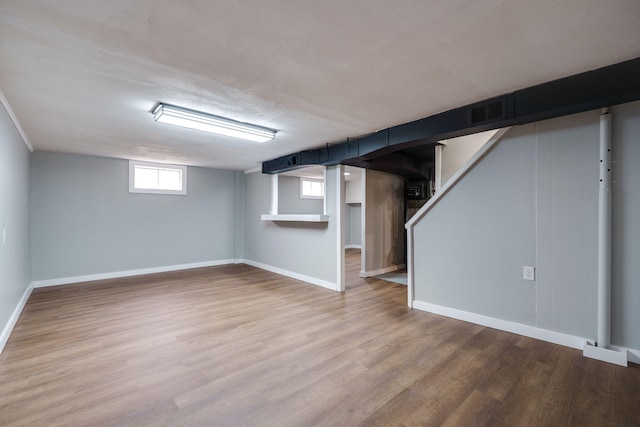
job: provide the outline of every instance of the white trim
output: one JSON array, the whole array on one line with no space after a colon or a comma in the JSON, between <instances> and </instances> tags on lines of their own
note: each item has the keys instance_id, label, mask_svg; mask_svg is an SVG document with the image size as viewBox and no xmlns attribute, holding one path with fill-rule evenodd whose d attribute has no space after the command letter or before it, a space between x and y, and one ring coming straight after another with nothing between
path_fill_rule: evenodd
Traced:
<instances>
[{"instance_id":1,"label":"white trim","mask_svg":"<svg viewBox=\"0 0 640 427\"><path fill-rule=\"evenodd\" d=\"M544 341L569 347L582 350L586 339L579 337L565 334L518 323L494 318L470 312L460 310L420 301L414 300L412 306L416 309L484 326Z\"/></svg>"},{"instance_id":2,"label":"white trim","mask_svg":"<svg viewBox=\"0 0 640 427\"><path fill-rule=\"evenodd\" d=\"M262 172L262 166L259 166L257 167L245 170L243 172L245 175L257 172Z\"/></svg>"},{"instance_id":3,"label":"white trim","mask_svg":"<svg viewBox=\"0 0 640 427\"><path fill-rule=\"evenodd\" d=\"M349 245L345 245L345 249L362 249L362 247L361 245L351 244Z\"/></svg>"},{"instance_id":4,"label":"white trim","mask_svg":"<svg viewBox=\"0 0 640 427\"><path fill-rule=\"evenodd\" d=\"M614 345L610 345L610 349L617 351L626 351L627 355L628 361L633 363L640 364L640 350L635 349L631 349Z\"/></svg>"},{"instance_id":5,"label":"white trim","mask_svg":"<svg viewBox=\"0 0 640 427\"><path fill-rule=\"evenodd\" d=\"M243 263L248 265L268 271L288 277L332 290L337 292L337 287L336 283L329 282L324 280L308 276L265 264L250 260L244 259Z\"/></svg>"},{"instance_id":6,"label":"white trim","mask_svg":"<svg viewBox=\"0 0 640 427\"><path fill-rule=\"evenodd\" d=\"M583 356L621 366L627 367L627 350L615 350L611 348L596 347L593 342L585 341L583 347Z\"/></svg>"},{"instance_id":7,"label":"white trim","mask_svg":"<svg viewBox=\"0 0 640 427\"><path fill-rule=\"evenodd\" d=\"M3 92L0 89L0 102L3 106L17 130L23 141L26 146L30 152L34 152L34 149L27 137L15 114Z\"/></svg>"},{"instance_id":8,"label":"white trim","mask_svg":"<svg viewBox=\"0 0 640 427\"><path fill-rule=\"evenodd\" d=\"M413 309L414 293L415 295L414 288L415 284L414 275L414 264L413 260L414 250L414 228L412 227L407 230L407 294L408 306Z\"/></svg>"},{"instance_id":9,"label":"white trim","mask_svg":"<svg viewBox=\"0 0 640 427\"><path fill-rule=\"evenodd\" d=\"M432 198L429 199L422 208L417 211L409 221L405 224L405 228L408 229L413 226L418 221L435 205L442 199L444 195L458 183L482 158L486 156L489 152L502 138L508 131L511 127L507 127L499 130L462 166L458 172L451 177Z\"/></svg>"},{"instance_id":10,"label":"white trim","mask_svg":"<svg viewBox=\"0 0 640 427\"><path fill-rule=\"evenodd\" d=\"M361 272L359 274L361 278L372 277L391 272L406 268L406 264L400 264L396 265L392 265L384 268L371 271L359 271Z\"/></svg>"},{"instance_id":11,"label":"white trim","mask_svg":"<svg viewBox=\"0 0 640 427\"><path fill-rule=\"evenodd\" d=\"M125 277L166 272L197 268L225 265L236 263L237 260L229 259L224 260L218 260L177 265L140 269L123 271L88 275L68 277L35 281L31 284L36 288L61 285L84 282L101 280Z\"/></svg>"},{"instance_id":12,"label":"white trim","mask_svg":"<svg viewBox=\"0 0 640 427\"><path fill-rule=\"evenodd\" d=\"M24 292L22 296L5 326L2 331L2 334L0 334L0 352L1 354L23 310L34 288L33 283L31 283Z\"/></svg>"}]
</instances>

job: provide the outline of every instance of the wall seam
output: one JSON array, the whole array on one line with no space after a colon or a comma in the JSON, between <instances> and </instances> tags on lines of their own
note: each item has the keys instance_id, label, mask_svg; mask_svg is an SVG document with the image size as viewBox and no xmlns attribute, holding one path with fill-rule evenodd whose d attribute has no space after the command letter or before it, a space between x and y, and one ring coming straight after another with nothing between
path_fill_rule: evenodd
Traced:
<instances>
[{"instance_id":1,"label":"wall seam","mask_svg":"<svg viewBox=\"0 0 640 427\"><path fill-rule=\"evenodd\" d=\"M535 208L534 212L535 232L535 268L538 269L538 274L535 275L535 280L534 284L535 288L535 306L534 310L535 322L536 327L539 327L539 316L538 312L539 296L539 249L539 162L540 148L538 136L538 131L537 126L537 122L534 127L535 137L534 175L534 198Z\"/></svg>"}]
</instances>

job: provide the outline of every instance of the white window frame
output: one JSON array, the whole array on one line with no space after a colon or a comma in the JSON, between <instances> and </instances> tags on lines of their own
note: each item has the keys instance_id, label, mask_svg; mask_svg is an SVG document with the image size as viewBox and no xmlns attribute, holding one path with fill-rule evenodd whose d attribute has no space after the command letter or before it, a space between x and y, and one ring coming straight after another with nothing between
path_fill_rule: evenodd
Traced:
<instances>
[{"instance_id":1,"label":"white window frame","mask_svg":"<svg viewBox=\"0 0 640 427\"><path fill-rule=\"evenodd\" d=\"M170 164L156 163L131 160L129 162L129 192L132 193L154 194L177 195L187 195L187 166ZM182 190L161 189L157 189L135 188L135 170L136 166L140 166L149 168L153 168L161 170L177 170L181 171L182 183Z\"/></svg>"},{"instance_id":2,"label":"white window frame","mask_svg":"<svg viewBox=\"0 0 640 427\"><path fill-rule=\"evenodd\" d=\"M325 180L323 179L318 178L300 177L300 198L305 199L324 199L326 190L325 185ZM322 196L305 195L303 191L304 181L311 182L318 182L322 184Z\"/></svg>"}]
</instances>

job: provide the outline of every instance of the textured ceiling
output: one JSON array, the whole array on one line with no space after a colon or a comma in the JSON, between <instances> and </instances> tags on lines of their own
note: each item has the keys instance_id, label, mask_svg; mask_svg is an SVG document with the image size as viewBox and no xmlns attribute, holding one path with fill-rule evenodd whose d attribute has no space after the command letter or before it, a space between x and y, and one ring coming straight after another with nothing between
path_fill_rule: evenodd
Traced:
<instances>
[{"instance_id":1,"label":"textured ceiling","mask_svg":"<svg viewBox=\"0 0 640 427\"><path fill-rule=\"evenodd\" d=\"M518 89L640 56L640 0L444 0L418 1L324 0L319 2L224 0L209 1L127 0L65 0L50 1L2 0L0 4L0 87L34 149L235 169L251 169L265 160L365 134ZM149 111L160 101L278 129L276 140L260 145L155 123Z\"/></svg>"}]
</instances>

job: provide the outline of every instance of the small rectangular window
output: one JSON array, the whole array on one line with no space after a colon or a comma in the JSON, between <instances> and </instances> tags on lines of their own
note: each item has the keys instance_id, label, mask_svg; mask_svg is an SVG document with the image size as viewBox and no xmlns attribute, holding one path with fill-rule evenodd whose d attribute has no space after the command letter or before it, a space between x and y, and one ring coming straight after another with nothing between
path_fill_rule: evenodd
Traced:
<instances>
[{"instance_id":1,"label":"small rectangular window","mask_svg":"<svg viewBox=\"0 0 640 427\"><path fill-rule=\"evenodd\" d=\"M178 165L161 164L129 160L129 192L134 193L167 194L187 195L187 167Z\"/></svg>"},{"instance_id":2,"label":"small rectangular window","mask_svg":"<svg viewBox=\"0 0 640 427\"><path fill-rule=\"evenodd\" d=\"M324 184L324 180L320 179L308 178L300 177L300 197L303 198L321 199L324 198L325 192Z\"/></svg>"}]
</instances>

